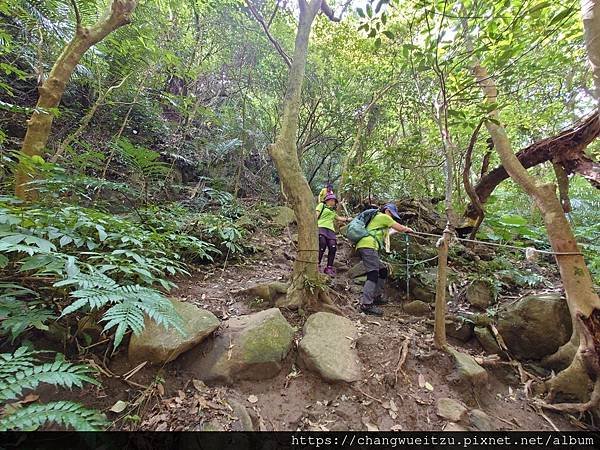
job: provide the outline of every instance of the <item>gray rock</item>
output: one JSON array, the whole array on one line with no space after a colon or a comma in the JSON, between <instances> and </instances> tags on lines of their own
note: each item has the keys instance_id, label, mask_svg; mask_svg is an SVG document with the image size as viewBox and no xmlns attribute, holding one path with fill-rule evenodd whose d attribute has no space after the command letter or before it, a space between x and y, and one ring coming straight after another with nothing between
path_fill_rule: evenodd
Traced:
<instances>
[{"instance_id":1,"label":"gray rock","mask_svg":"<svg viewBox=\"0 0 600 450\"><path fill-rule=\"evenodd\" d=\"M366 274L366 270L364 265L362 261L360 261L349 269L347 273L347 277L351 279L357 278L361 276Z\"/></svg>"},{"instance_id":2,"label":"gray rock","mask_svg":"<svg viewBox=\"0 0 600 450\"><path fill-rule=\"evenodd\" d=\"M495 301L491 284L485 280L474 280L468 287L466 291L466 299L472 306L481 310L486 310Z\"/></svg>"},{"instance_id":3,"label":"gray rock","mask_svg":"<svg viewBox=\"0 0 600 450\"><path fill-rule=\"evenodd\" d=\"M353 279L354 283L358 285L363 285L365 284L367 279L366 275L362 275L364 276L360 276Z\"/></svg>"},{"instance_id":4,"label":"gray rock","mask_svg":"<svg viewBox=\"0 0 600 450\"><path fill-rule=\"evenodd\" d=\"M146 317L145 322L145 327L142 333L131 337L128 349L129 360L133 363L145 361L155 364L162 364L172 361L186 351L197 345L209 336L219 325L219 320L210 312L199 308L192 304L175 300L171 300L174 307L183 320L187 336L183 335L173 328L167 329Z\"/></svg>"},{"instance_id":5,"label":"gray rock","mask_svg":"<svg viewBox=\"0 0 600 450\"><path fill-rule=\"evenodd\" d=\"M293 209L285 206L278 206L270 208L269 214L271 217L272 222L283 227L285 227L295 222L296 218Z\"/></svg>"},{"instance_id":6,"label":"gray rock","mask_svg":"<svg viewBox=\"0 0 600 450\"><path fill-rule=\"evenodd\" d=\"M211 347L203 358L195 364L194 369L198 378L205 381L219 381L230 384L239 379L257 380L271 378L277 375L281 369L283 360L290 350L294 334L294 330L285 319L278 308L272 308L249 315L231 318L226 322L223 333L214 339Z\"/></svg>"},{"instance_id":7,"label":"gray rock","mask_svg":"<svg viewBox=\"0 0 600 450\"><path fill-rule=\"evenodd\" d=\"M471 322L454 319L446 319L445 326L447 335L463 342L469 341L473 336L473 330L474 326Z\"/></svg>"},{"instance_id":8,"label":"gray rock","mask_svg":"<svg viewBox=\"0 0 600 450\"><path fill-rule=\"evenodd\" d=\"M251 418L246 407L232 398L226 401L231 407L235 416L239 419L233 423L232 428L233 431L254 431L253 423Z\"/></svg>"},{"instance_id":9,"label":"gray rock","mask_svg":"<svg viewBox=\"0 0 600 450\"><path fill-rule=\"evenodd\" d=\"M475 327L475 335L478 341L487 354L497 354L499 355L503 353L497 342L495 338L487 327Z\"/></svg>"},{"instance_id":10,"label":"gray rock","mask_svg":"<svg viewBox=\"0 0 600 450\"><path fill-rule=\"evenodd\" d=\"M570 339L572 330L571 318L566 300L555 294L545 294L525 297L501 311L498 316L497 328L508 348L515 357L522 359L540 359L547 355L554 353L558 348Z\"/></svg>"},{"instance_id":11,"label":"gray rock","mask_svg":"<svg viewBox=\"0 0 600 450\"><path fill-rule=\"evenodd\" d=\"M496 431L496 427L495 427L491 418L484 412L478 409L474 409L468 413L469 421L473 427L480 431Z\"/></svg>"},{"instance_id":12,"label":"gray rock","mask_svg":"<svg viewBox=\"0 0 600 450\"><path fill-rule=\"evenodd\" d=\"M440 398L437 402L437 415L443 418L453 422L458 422L462 420L466 417L468 411L466 407L460 402L456 400L449 398Z\"/></svg>"},{"instance_id":13,"label":"gray rock","mask_svg":"<svg viewBox=\"0 0 600 450\"><path fill-rule=\"evenodd\" d=\"M463 380L475 386L480 387L486 385L488 380L488 374L486 370L478 364L472 356L458 351L450 347L449 351L451 355L455 360L455 364L459 377Z\"/></svg>"},{"instance_id":14,"label":"gray rock","mask_svg":"<svg viewBox=\"0 0 600 450\"><path fill-rule=\"evenodd\" d=\"M423 316L428 315L432 312L428 304L420 300L416 300L411 302L404 304L403 308L406 313L411 315L418 316Z\"/></svg>"},{"instance_id":15,"label":"gray rock","mask_svg":"<svg viewBox=\"0 0 600 450\"><path fill-rule=\"evenodd\" d=\"M346 318L325 312L320 312L310 316L306 322L303 331L304 335L298 347L300 361L304 367L319 374L325 381L332 382L344 381L349 383L361 379L361 366L357 352L352 343L358 339L357 329L352 322Z\"/></svg>"}]
</instances>

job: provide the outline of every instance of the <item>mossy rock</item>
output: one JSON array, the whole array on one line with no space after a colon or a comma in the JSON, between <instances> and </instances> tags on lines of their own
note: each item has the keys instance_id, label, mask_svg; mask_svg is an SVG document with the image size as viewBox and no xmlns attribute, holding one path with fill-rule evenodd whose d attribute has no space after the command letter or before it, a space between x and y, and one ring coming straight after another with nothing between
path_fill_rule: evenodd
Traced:
<instances>
[{"instance_id":1,"label":"mossy rock","mask_svg":"<svg viewBox=\"0 0 600 450\"><path fill-rule=\"evenodd\" d=\"M430 314L431 310L428 304L419 300L415 300L410 302L403 305L404 312L411 315L416 316L425 316Z\"/></svg>"},{"instance_id":2,"label":"mossy rock","mask_svg":"<svg viewBox=\"0 0 600 450\"><path fill-rule=\"evenodd\" d=\"M519 359L540 359L557 351L560 346L564 344L570 339L572 331L572 324L568 306L566 300L555 294L545 294L527 296L503 309L498 315L497 329L512 354Z\"/></svg>"},{"instance_id":3,"label":"mossy rock","mask_svg":"<svg viewBox=\"0 0 600 450\"><path fill-rule=\"evenodd\" d=\"M283 316L278 308L272 308L249 315L231 318L224 324L224 332L214 340L203 358L195 365L196 377L205 381L218 381L230 384L239 379L257 380L272 378L280 372L282 364L292 345L294 330Z\"/></svg>"},{"instance_id":4,"label":"mossy rock","mask_svg":"<svg viewBox=\"0 0 600 450\"><path fill-rule=\"evenodd\" d=\"M474 332L477 339L480 344L485 351L489 354L497 354L499 355L503 353L495 338L487 327L475 327Z\"/></svg>"},{"instance_id":5,"label":"mossy rock","mask_svg":"<svg viewBox=\"0 0 600 450\"><path fill-rule=\"evenodd\" d=\"M482 387L488 384L488 374L486 370L478 364L476 360L470 355L456 350L451 347L448 350L455 362L455 366L459 376L462 380L470 384L474 387Z\"/></svg>"},{"instance_id":6,"label":"mossy rock","mask_svg":"<svg viewBox=\"0 0 600 450\"><path fill-rule=\"evenodd\" d=\"M447 335L463 342L468 342L473 336L474 324L466 320L462 320L459 318L450 318L445 320L445 326Z\"/></svg>"},{"instance_id":7,"label":"mossy rock","mask_svg":"<svg viewBox=\"0 0 600 450\"><path fill-rule=\"evenodd\" d=\"M174 300L170 300L183 321L187 335L183 335L173 328L167 329L163 326L146 317L145 327L142 333L138 335L132 335L128 349L129 360L133 363L145 361L155 364L162 364L172 361L182 354L199 344L211 334L219 325L219 319L208 311L201 309L190 303Z\"/></svg>"},{"instance_id":8,"label":"mossy rock","mask_svg":"<svg viewBox=\"0 0 600 450\"><path fill-rule=\"evenodd\" d=\"M493 287L489 281L485 280L473 280L467 288L465 296L468 303L474 307L484 311L495 302L495 297Z\"/></svg>"},{"instance_id":9,"label":"mossy rock","mask_svg":"<svg viewBox=\"0 0 600 450\"><path fill-rule=\"evenodd\" d=\"M271 208L266 212L270 217L272 222L282 227L285 227L290 225L296 221L295 213L292 209L286 206L277 206Z\"/></svg>"}]
</instances>

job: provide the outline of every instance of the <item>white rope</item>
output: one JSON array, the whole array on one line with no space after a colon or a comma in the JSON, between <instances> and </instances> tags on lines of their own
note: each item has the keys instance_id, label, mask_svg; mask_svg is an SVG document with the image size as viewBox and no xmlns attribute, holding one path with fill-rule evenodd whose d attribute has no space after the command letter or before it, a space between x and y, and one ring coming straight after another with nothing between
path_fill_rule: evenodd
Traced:
<instances>
[{"instance_id":1,"label":"white rope","mask_svg":"<svg viewBox=\"0 0 600 450\"><path fill-rule=\"evenodd\" d=\"M533 247L522 247L506 244L502 244L464 238L459 238L455 236L454 239L465 242L469 242L484 245L500 247L516 249L518 250L533 251L540 253L554 255L577 255L584 256L579 252L556 252L541 250L537 249ZM414 235L420 235L434 237L439 238L444 236L435 234L422 232L413 231L407 234Z\"/></svg>"}]
</instances>

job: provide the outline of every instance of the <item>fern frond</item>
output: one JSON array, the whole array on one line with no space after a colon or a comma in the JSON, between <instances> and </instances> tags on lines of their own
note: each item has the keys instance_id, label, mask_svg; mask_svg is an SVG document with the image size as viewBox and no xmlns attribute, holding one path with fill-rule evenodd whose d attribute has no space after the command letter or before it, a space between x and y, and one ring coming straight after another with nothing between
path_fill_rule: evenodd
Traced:
<instances>
[{"instance_id":1,"label":"fern frond","mask_svg":"<svg viewBox=\"0 0 600 450\"><path fill-rule=\"evenodd\" d=\"M95 270L93 273L87 274L79 272L64 280L58 282L53 285L55 287L61 287L75 284L79 285L79 289L85 289L100 288L108 290L114 289L118 287L118 283L111 278Z\"/></svg>"},{"instance_id":2,"label":"fern frond","mask_svg":"<svg viewBox=\"0 0 600 450\"><path fill-rule=\"evenodd\" d=\"M144 299L136 306L147 314L152 320L168 329L171 325L174 328L183 336L187 335L182 319L174 308L171 302L164 297L160 302L150 302L146 299Z\"/></svg>"},{"instance_id":3,"label":"fern frond","mask_svg":"<svg viewBox=\"0 0 600 450\"><path fill-rule=\"evenodd\" d=\"M65 401L58 401L45 404L35 404L24 407L4 417L0 418L0 431L17 430L25 430L32 431L47 423L56 423L63 426L72 428L76 431L98 431L108 426L108 422L105 416L101 413L95 410L88 409L81 405L73 402Z\"/></svg>"},{"instance_id":4,"label":"fern frond","mask_svg":"<svg viewBox=\"0 0 600 450\"><path fill-rule=\"evenodd\" d=\"M87 382L98 385L99 383L94 379L87 375L94 371L87 366L74 364L60 359L58 359L53 362L35 366L21 368L13 373L5 374L0 379L0 401L16 399L25 389L35 389L41 382L63 387L72 388L73 386L82 387L83 382Z\"/></svg>"},{"instance_id":5,"label":"fern frond","mask_svg":"<svg viewBox=\"0 0 600 450\"><path fill-rule=\"evenodd\" d=\"M39 307L31 302L26 303L13 297L6 296L0 296L0 334L10 334L13 340L19 335L29 328L32 327L43 330L48 329L43 323L55 317L52 311Z\"/></svg>"},{"instance_id":6,"label":"fern frond","mask_svg":"<svg viewBox=\"0 0 600 450\"><path fill-rule=\"evenodd\" d=\"M136 335L142 332L144 328L144 314L142 310L138 308L135 301L129 301L117 304L110 308L104 315L102 320L107 322L103 330L105 331L117 325L114 347L118 347L122 340L126 331L130 328Z\"/></svg>"},{"instance_id":7,"label":"fern frond","mask_svg":"<svg viewBox=\"0 0 600 450\"><path fill-rule=\"evenodd\" d=\"M38 360L34 355L41 353L30 349L28 347L22 346L13 353L6 353L0 354L0 380L5 378L9 375L33 367Z\"/></svg>"}]
</instances>

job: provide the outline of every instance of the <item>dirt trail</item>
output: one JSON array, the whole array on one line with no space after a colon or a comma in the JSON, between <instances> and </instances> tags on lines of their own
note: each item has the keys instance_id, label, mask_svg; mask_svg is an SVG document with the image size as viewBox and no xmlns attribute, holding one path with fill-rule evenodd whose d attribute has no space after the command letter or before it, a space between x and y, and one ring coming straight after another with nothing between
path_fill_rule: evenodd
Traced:
<instances>
[{"instance_id":1,"label":"dirt trail","mask_svg":"<svg viewBox=\"0 0 600 450\"><path fill-rule=\"evenodd\" d=\"M449 356L436 350L433 345L431 317L412 317L402 311L398 291L389 288L387 294L392 301L385 309L385 317L379 318L360 314L356 308L360 287L343 275L350 262L351 247L341 242L338 259L338 275L330 281L337 293L336 302L343 306L359 331L357 346L364 369L364 380L351 384L330 385L296 365L297 350L295 345L286 360L283 370L274 379L236 382L233 386L207 386L197 380L194 362L202 355L203 345L198 346L163 368L144 367L129 380L147 386L161 376L164 386L147 391L143 408L136 410L141 419L132 422L120 421L115 426L120 429L174 430L231 429L244 429L238 415L230 406L236 402L246 407L256 430L364 430L375 427L380 430L442 430L447 422L436 415L436 403L439 398L448 397L462 401L472 408L482 409L490 416L492 427L499 430L553 430L549 420L561 430L577 429L563 416L547 412L545 419L529 405L514 369L505 366L490 372L490 388L476 392L459 380ZM231 262L225 266L197 273L190 279L181 281L174 295L211 311L221 319L246 314L262 309L265 305L235 296L236 291L257 283L288 278L294 251L290 238L254 237L265 248L264 252L242 262ZM140 391L115 379L104 382L105 406L109 407L119 399L131 402ZM131 369L124 354L117 356L110 364L110 370L118 374ZM282 311L289 322L297 328L296 344L301 336L302 320L295 312ZM450 343L463 351L481 353L476 343L471 348L451 339ZM408 341L408 354L402 369L397 367L404 342Z\"/></svg>"}]
</instances>

